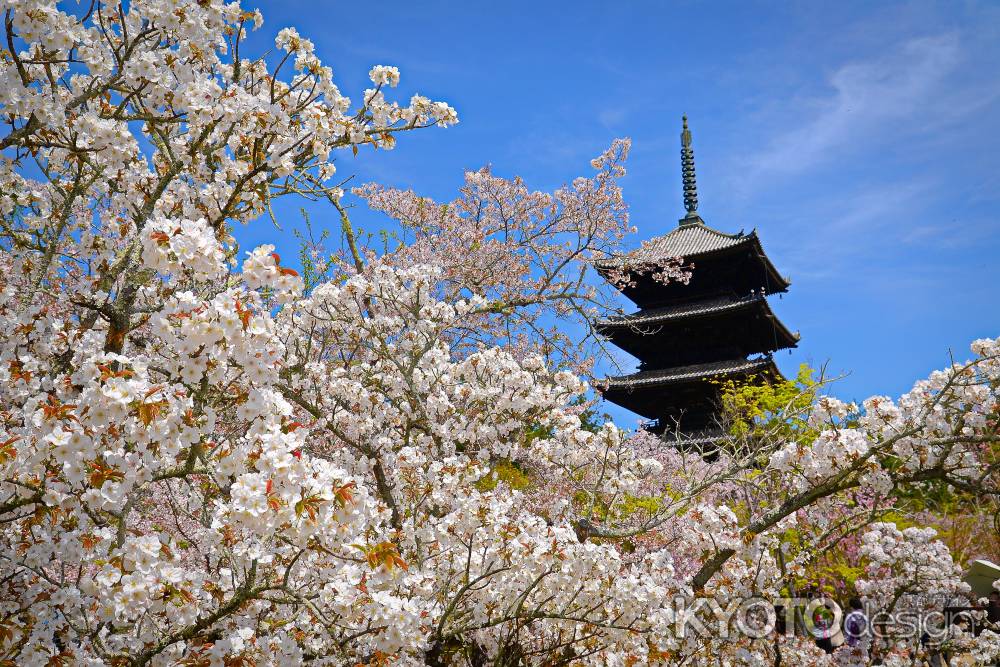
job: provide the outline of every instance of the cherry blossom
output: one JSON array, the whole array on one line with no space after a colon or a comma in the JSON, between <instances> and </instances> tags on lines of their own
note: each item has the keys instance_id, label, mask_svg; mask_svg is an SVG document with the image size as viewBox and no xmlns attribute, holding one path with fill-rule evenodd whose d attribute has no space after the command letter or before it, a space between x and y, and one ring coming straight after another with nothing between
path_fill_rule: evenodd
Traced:
<instances>
[{"instance_id":1,"label":"cherry blossom","mask_svg":"<svg viewBox=\"0 0 1000 667\"><path fill-rule=\"evenodd\" d=\"M620 187L628 143L618 140L591 164L596 171L548 194L485 170L469 172L457 197L446 204L373 184L345 194L343 182L333 184L335 152L390 148L402 132L455 123L454 109L416 94L406 106L385 97L400 79L396 68L377 64L369 73L373 86L352 102L339 91L311 41L290 27L278 31L272 60L246 58L243 39L264 20L235 3L150 0L82 6L37 0L3 4L10 51L0 62L4 124L0 156L0 660L19 665L476 664L774 664L835 664L807 638L680 633L678 604L710 599L722 609L752 598L774 603L813 567L825 548L859 534L867 575L858 585L874 601L911 587L922 601L961 593L955 560L928 530L890 525L887 514L901 490L925 483L996 495L1000 340L975 341L972 360L935 372L897 400L877 396L855 405L820 397L795 422L809 427L733 438L712 457L587 418L589 356L565 327L587 321L607 303L589 268L619 253L630 226ZM323 198L339 219L344 245L331 258L295 270L268 245L240 249L232 229L271 214L276 197ZM400 242L378 248L358 234L348 215L353 196L402 223ZM996 636L984 635L964 649L969 656L995 655ZM670 257L652 269L665 281L688 275ZM913 656L913 644L900 640L886 650L886 661Z\"/></svg>"}]
</instances>

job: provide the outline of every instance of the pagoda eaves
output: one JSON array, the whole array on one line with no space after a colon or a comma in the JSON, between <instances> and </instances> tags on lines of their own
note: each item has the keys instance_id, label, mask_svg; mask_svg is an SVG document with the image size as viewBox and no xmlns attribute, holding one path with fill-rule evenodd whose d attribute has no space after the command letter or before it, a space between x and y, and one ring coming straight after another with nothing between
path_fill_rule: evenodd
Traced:
<instances>
[{"instance_id":1,"label":"pagoda eaves","mask_svg":"<svg viewBox=\"0 0 1000 667\"><path fill-rule=\"evenodd\" d=\"M755 229L747 234L726 234L706 226L699 217L694 224L683 224L666 234L647 241L638 249L619 257L602 261L595 268L606 276L615 270L629 275L630 284L617 286L620 291L641 308L654 307L665 302L727 294L734 296L743 296L753 291L769 295L786 292L792 281L780 273L765 254ZM692 271L688 284L678 282L664 284L654 279L649 268L677 259Z\"/></svg>"},{"instance_id":2,"label":"pagoda eaves","mask_svg":"<svg viewBox=\"0 0 1000 667\"><path fill-rule=\"evenodd\" d=\"M596 330L617 346L643 361L643 366L691 362L704 362L724 356L742 356L796 347L800 334L791 332L772 311L764 294L753 293L739 299L729 295L640 310L636 313L599 320L595 325ZM701 341L697 349L690 349L690 341Z\"/></svg>"},{"instance_id":3,"label":"pagoda eaves","mask_svg":"<svg viewBox=\"0 0 1000 667\"><path fill-rule=\"evenodd\" d=\"M786 328L770 309L766 296L787 291L791 281L780 274L765 254L755 229L749 233L728 234L708 227L697 212L698 202L691 137L685 116L682 134L682 166L686 214L674 230L650 240L630 253L598 263L596 268L605 276L629 275L628 284L614 284L641 309L634 314L603 319L595 326L609 341L641 360L637 373L604 379L599 386L605 398L653 421L652 429L677 442L704 443L720 436L720 382L728 380L767 382L783 379L769 353L796 346L800 337ZM664 283L654 278L658 266L679 260L692 271L690 281Z\"/></svg>"}]
</instances>

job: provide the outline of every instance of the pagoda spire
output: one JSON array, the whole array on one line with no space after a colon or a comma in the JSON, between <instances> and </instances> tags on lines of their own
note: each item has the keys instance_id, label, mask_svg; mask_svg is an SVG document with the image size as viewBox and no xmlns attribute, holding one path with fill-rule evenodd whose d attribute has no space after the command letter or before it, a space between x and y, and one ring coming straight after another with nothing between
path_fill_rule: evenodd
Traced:
<instances>
[{"instance_id":1,"label":"pagoda spire","mask_svg":"<svg viewBox=\"0 0 1000 667\"><path fill-rule=\"evenodd\" d=\"M681 135L681 158L684 204L686 211L686 216L679 221L681 225L704 224L697 212L698 200L694 158L691 133L688 127L686 114L682 118L683 125Z\"/></svg>"},{"instance_id":2,"label":"pagoda spire","mask_svg":"<svg viewBox=\"0 0 1000 667\"><path fill-rule=\"evenodd\" d=\"M768 295L787 291L790 282L780 274L765 253L756 232L729 234L707 226L699 215L692 138L685 115L681 135L681 158L685 215L678 226L623 255L601 260L596 269L640 309L635 314L606 317L593 325L600 336L638 360L638 368L632 373L608 377L595 384L605 399L652 421L643 427L679 447L713 457L731 441L720 382L732 380L757 387L784 380L772 357L773 352L798 347L799 337L782 324L767 302ZM669 257L678 258L681 266L696 266L690 280L664 282L650 272L635 271L628 281L620 281L622 267L658 266Z\"/></svg>"}]
</instances>

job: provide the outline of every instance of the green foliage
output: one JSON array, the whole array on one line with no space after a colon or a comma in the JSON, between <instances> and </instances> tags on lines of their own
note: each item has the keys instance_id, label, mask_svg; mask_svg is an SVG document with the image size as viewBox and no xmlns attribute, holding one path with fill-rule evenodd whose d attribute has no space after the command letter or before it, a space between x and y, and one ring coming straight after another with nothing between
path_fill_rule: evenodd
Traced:
<instances>
[{"instance_id":1,"label":"green foliage","mask_svg":"<svg viewBox=\"0 0 1000 667\"><path fill-rule=\"evenodd\" d=\"M534 487L534 481L529 473L519 462L506 459L500 459L493 462L490 471L475 483L476 488L482 492L493 491L501 481L514 490L524 490ZM536 425L526 432L524 436L526 445L539 438L548 438L552 436L552 431L551 427Z\"/></svg>"},{"instance_id":2,"label":"green foliage","mask_svg":"<svg viewBox=\"0 0 1000 667\"><path fill-rule=\"evenodd\" d=\"M301 265L301 274L306 294L310 293L317 285L326 282L343 282L348 277L336 255L325 254L325 245L330 237L330 229L325 229L317 235L306 210L302 208L300 212L304 220L305 232L295 229L293 233L299 242L299 257ZM345 235L350 233L355 243L359 243L365 247L375 247L376 241L381 244L380 255L387 255L399 248L402 244L395 232L380 229L377 233L369 233L360 228L355 228L345 221L343 229Z\"/></svg>"},{"instance_id":3,"label":"green foliage","mask_svg":"<svg viewBox=\"0 0 1000 667\"><path fill-rule=\"evenodd\" d=\"M808 588L818 588L834 594L846 594L855 592L855 582L865 574L865 568L861 563L853 562L842 549L833 549L822 554L819 559L809 570L809 578L800 579L798 585L801 591Z\"/></svg>"},{"instance_id":4,"label":"green foliage","mask_svg":"<svg viewBox=\"0 0 1000 667\"><path fill-rule=\"evenodd\" d=\"M594 498L593 493L583 490L579 490L572 496L573 505L580 511L593 511L594 518L602 522L612 518L616 520L625 520L638 514L646 516L654 516L664 507L664 497L655 495L643 496L635 496L628 494L617 500L612 508L610 499L603 497Z\"/></svg>"},{"instance_id":5,"label":"green foliage","mask_svg":"<svg viewBox=\"0 0 1000 667\"><path fill-rule=\"evenodd\" d=\"M789 577L783 593L787 595L800 594L805 591L815 590L838 596L853 593L856 580L864 574L864 568L842 543L836 543L817 555L805 572ZM783 558L787 562L814 550L817 534L810 532L803 532L795 528L790 528L783 532L781 542L784 553Z\"/></svg>"},{"instance_id":6,"label":"green foliage","mask_svg":"<svg viewBox=\"0 0 1000 667\"><path fill-rule=\"evenodd\" d=\"M975 496L957 490L942 480L929 480L913 483L900 485L897 491L897 503L908 510L914 512L928 511L943 515L951 515L962 512L968 505L975 508L976 500Z\"/></svg>"},{"instance_id":7,"label":"green foliage","mask_svg":"<svg viewBox=\"0 0 1000 667\"><path fill-rule=\"evenodd\" d=\"M651 516L657 514L663 505L663 498L656 496L638 496L626 495L617 510L617 514L622 518L627 518L641 512Z\"/></svg>"},{"instance_id":8,"label":"green foliage","mask_svg":"<svg viewBox=\"0 0 1000 667\"><path fill-rule=\"evenodd\" d=\"M535 425L525 433L525 444L528 445L536 439L543 438L551 438L553 435L552 427Z\"/></svg>"},{"instance_id":9,"label":"green foliage","mask_svg":"<svg viewBox=\"0 0 1000 667\"><path fill-rule=\"evenodd\" d=\"M819 384L814 378L816 372L806 364L802 364L794 380L786 380L778 382L760 382L758 378L751 377L741 380L731 380L719 382L723 409L730 423L730 430L733 435L745 438L758 438L766 435L813 440L817 434L806 422L810 406L815 399Z\"/></svg>"},{"instance_id":10,"label":"green foliage","mask_svg":"<svg viewBox=\"0 0 1000 667\"><path fill-rule=\"evenodd\" d=\"M310 293L314 287L330 278L328 269L320 269L317 263L316 252L329 237L329 230L324 229L318 238L316 238L307 212L303 207L300 211L303 217L306 229L306 234L302 234L299 230L293 230L294 235L299 239L299 257L302 269L302 277L306 293Z\"/></svg>"},{"instance_id":11,"label":"green foliage","mask_svg":"<svg viewBox=\"0 0 1000 667\"><path fill-rule=\"evenodd\" d=\"M476 488L482 492L493 491L501 481L514 490L524 490L530 488L533 484L531 477L515 462L503 459L494 463L489 473L475 483Z\"/></svg>"}]
</instances>

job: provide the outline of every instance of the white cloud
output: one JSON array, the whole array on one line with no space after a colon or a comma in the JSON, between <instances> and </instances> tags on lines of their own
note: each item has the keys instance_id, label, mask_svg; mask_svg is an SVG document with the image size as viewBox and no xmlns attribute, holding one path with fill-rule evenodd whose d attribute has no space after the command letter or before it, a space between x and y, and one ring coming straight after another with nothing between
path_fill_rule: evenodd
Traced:
<instances>
[{"instance_id":1,"label":"white cloud","mask_svg":"<svg viewBox=\"0 0 1000 667\"><path fill-rule=\"evenodd\" d=\"M598 119L602 126L610 130L616 129L621 125L628 115L628 110L622 107L604 109L598 113Z\"/></svg>"},{"instance_id":2,"label":"white cloud","mask_svg":"<svg viewBox=\"0 0 1000 667\"><path fill-rule=\"evenodd\" d=\"M789 101L784 110L786 118L781 124L790 128L775 136L770 145L751 159L750 167L751 177L768 173L788 174L803 171L879 137L905 130L915 122L925 129L928 125L952 121L971 110L969 105L959 105L950 77L962 62L961 40L957 33L913 39L876 57L841 65L829 78L832 94L816 98Z\"/></svg>"},{"instance_id":3,"label":"white cloud","mask_svg":"<svg viewBox=\"0 0 1000 667\"><path fill-rule=\"evenodd\" d=\"M788 237L776 239L787 243L783 248L783 269L800 278L819 279L837 275L848 267L858 268L889 254L900 251L900 241L906 242L912 239L900 239L897 226L902 219L918 223L921 209L934 189L931 183L922 179L914 181L868 185L838 197L824 197L808 200L799 208L809 211L810 217L796 221L797 232L790 244Z\"/></svg>"}]
</instances>

